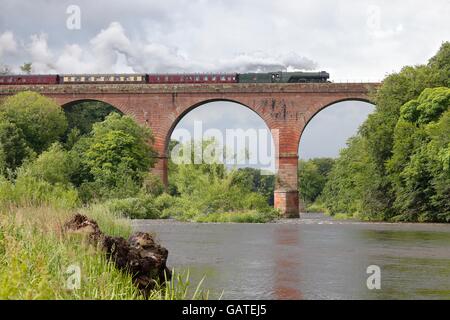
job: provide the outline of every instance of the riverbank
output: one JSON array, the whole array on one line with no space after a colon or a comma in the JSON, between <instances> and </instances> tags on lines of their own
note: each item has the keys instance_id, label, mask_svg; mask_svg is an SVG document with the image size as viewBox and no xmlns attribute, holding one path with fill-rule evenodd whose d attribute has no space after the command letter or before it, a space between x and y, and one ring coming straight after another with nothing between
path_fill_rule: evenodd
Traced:
<instances>
[{"instance_id":1,"label":"riverbank","mask_svg":"<svg viewBox=\"0 0 450 320\"><path fill-rule=\"evenodd\" d=\"M393 226L441 226L445 229L450 227L450 223L436 223L414 222L397 222L375 221L359 220L354 218L342 219L337 219L333 216L318 212L312 213L301 213L300 218L288 219L280 218L262 223L242 222L214 222L192 221L185 221L171 218L165 219L132 219L131 224L134 229L135 224L158 225L215 225L240 224L244 225L247 224L251 225L266 224L300 225L305 224L315 224L320 225L324 224L337 225L370 225Z\"/></svg>"},{"instance_id":2,"label":"riverbank","mask_svg":"<svg viewBox=\"0 0 450 320\"><path fill-rule=\"evenodd\" d=\"M3 208L0 213L0 299L102 299L109 300L114 299L127 300L144 299L133 283L131 275L118 270L101 250L90 245L80 236L69 235L62 233L62 226L75 212L79 212L95 220L106 235L128 237L132 231L130 220L114 215L102 206L98 205L90 208L76 210L57 209L49 207L17 207ZM188 296L189 278L182 274L175 273L172 281L166 286L152 291L149 299L168 300L191 298L206 298L208 293L200 288L195 296Z\"/></svg>"}]
</instances>

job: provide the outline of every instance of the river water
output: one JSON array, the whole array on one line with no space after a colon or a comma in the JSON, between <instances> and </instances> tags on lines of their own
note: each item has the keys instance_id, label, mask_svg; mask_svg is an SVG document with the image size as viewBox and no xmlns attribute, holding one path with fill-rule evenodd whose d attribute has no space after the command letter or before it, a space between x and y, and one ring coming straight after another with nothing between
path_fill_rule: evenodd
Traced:
<instances>
[{"instance_id":1,"label":"river water","mask_svg":"<svg viewBox=\"0 0 450 320\"><path fill-rule=\"evenodd\" d=\"M170 220L133 220L133 226L136 231L152 232L169 251L168 265L180 271L189 269L192 282L197 282L205 275L204 287L210 290L210 298L218 298L222 293L222 299L450 299L450 224L402 224L370 223L350 221L336 221L320 214L306 214L299 219L266 224L207 224L183 223ZM381 288L369 290L367 284L367 268L372 265L379 266Z\"/></svg>"}]
</instances>

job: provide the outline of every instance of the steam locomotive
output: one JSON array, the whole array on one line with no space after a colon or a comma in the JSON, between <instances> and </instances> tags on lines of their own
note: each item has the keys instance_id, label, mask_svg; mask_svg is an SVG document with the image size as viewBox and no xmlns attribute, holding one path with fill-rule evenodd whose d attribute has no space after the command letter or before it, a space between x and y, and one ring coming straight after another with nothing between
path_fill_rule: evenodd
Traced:
<instances>
[{"instance_id":1,"label":"steam locomotive","mask_svg":"<svg viewBox=\"0 0 450 320\"><path fill-rule=\"evenodd\" d=\"M328 82L329 75L326 71L316 72L280 72L258 73L227 73L195 74L74 74L52 75L4 75L0 76L0 85L43 84L122 84L144 83L151 84L182 84L235 83L323 83Z\"/></svg>"}]
</instances>

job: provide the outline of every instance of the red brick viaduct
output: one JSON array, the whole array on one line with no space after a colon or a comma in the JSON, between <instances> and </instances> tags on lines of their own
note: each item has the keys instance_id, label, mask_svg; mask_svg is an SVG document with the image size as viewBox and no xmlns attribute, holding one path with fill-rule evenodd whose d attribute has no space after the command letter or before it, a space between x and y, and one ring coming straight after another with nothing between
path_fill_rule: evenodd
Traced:
<instances>
[{"instance_id":1,"label":"red brick viaduct","mask_svg":"<svg viewBox=\"0 0 450 320\"><path fill-rule=\"evenodd\" d=\"M90 84L68 85L0 86L0 97L14 94L20 91L29 90L38 92L55 100L59 105L64 106L88 100L96 100L106 102L126 114L134 116L137 121L148 126L152 129L155 139L154 147L160 155L153 171L167 184L168 143L173 130L182 117L195 108L203 104L214 101L229 101L238 103L252 110L260 116L270 130L278 130L278 139L274 139L275 144L277 173L275 196L275 207L279 209L285 217L299 217L299 200L297 174L299 144L303 131L310 120L321 110L335 103L350 100L354 100L370 102L370 93L379 85L375 83L325 83L323 84L180 84L155 85L143 84Z\"/></svg>"}]
</instances>

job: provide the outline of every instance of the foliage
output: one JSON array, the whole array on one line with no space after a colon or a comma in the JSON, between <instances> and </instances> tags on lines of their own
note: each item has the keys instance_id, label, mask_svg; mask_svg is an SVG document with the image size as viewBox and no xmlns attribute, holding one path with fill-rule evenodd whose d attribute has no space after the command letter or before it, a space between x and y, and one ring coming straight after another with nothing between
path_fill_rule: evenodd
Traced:
<instances>
[{"instance_id":1,"label":"foliage","mask_svg":"<svg viewBox=\"0 0 450 320\"><path fill-rule=\"evenodd\" d=\"M329 178L325 185L323 192L320 199L329 212L333 214L340 213L346 213L363 212L365 207L364 201L369 201L365 192L371 183L377 183L374 181L368 180L366 172L370 170L374 171L373 164L370 163L365 144L366 140L361 137L355 137L349 140L347 148L342 150L332 169L329 174Z\"/></svg>"},{"instance_id":2,"label":"foliage","mask_svg":"<svg viewBox=\"0 0 450 320\"><path fill-rule=\"evenodd\" d=\"M110 211L116 214L127 217L133 219L154 219L161 218L161 212L156 206L154 202L154 197L147 195L141 195L140 197L120 199L113 199L106 203Z\"/></svg>"},{"instance_id":3,"label":"foliage","mask_svg":"<svg viewBox=\"0 0 450 320\"><path fill-rule=\"evenodd\" d=\"M24 64L20 66L21 71L26 74L31 74L32 72L32 64L31 62L28 62L24 63Z\"/></svg>"},{"instance_id":4,"label":"foliage","mask_svg":"<svg viewBox=\"0 0 450 320\"><path fill-rule=\"evenodd\" d=\"M299 160L298 175L298 183L301 196L306 206L308 205L316 201L316 200L322 192L328 179L328 175L333 165L334 160L330 158L317 158L306 161L304 160Z\"/></svg>"},{"instance_id":5,"label":"foliage","mask_svg":"<svg viewBox=\"0 0 450 320\"><path fill-rule=\"evenodd\" d=\"M54 185L46 181L27 175L23 175L18 177L14 182L9 181L2 177L0 177L0 208L13 205L18 206L42 206L40 205L51 206L57 208L76 208L79 204L78 191L70 186L66 186L59 184Z\"/></svg>"},{"instance_id":6,"label":"foliage","mask_svg":"<svg viewBox=\"0 0 450 320\"><path fill-rule=\"evenodd\" d=\"M24 160L33 155L32 150L28 147L24 136L22 130L18 128L15 124L6 120L2 120L4 121L0 121L0 172L6 173L7 170L14 172L17 168L21 166Z\"/></svg>"},{"instance_id":7,"label":"foliage","mask_svg":"<svg viewBox=\"0 0 450 320\"><path fill-rule=\"evenodd\" d=\"M266 223L274 220L278 218L278 215L273 211L268 212L250 211L246 211L242 212L235 212L217 213L213 213L206 215L200 215L195 217L192 221L203 223Z\"/></svg>"},{"instance_id":8,"label":"foliage","mask_svg":"<svg viewBox=\"0 0 450 320\"><path fill-rule=\"evenodd\" d=\"M72 185L70 179L73 174L75 169L68 152L58 143L54 143L50 148L39 155L36 160L27 162L19 172L19 176L28 176L36 178L38 180L42 180L54 185L58 184L66 186Z\"/></svg>"},{"instance_id":9,"label":"foliage","mask_svg":"<svg viewBox=\"0 0 450 320\"><path fill-rule=\"evenodd\" d=\"M445 186L450 185L450 172L445 160L448 154L450 142L450 89L446 88L425 89L418 99L406 103L401 110L401 117L395 130L393 154L387 165L396 196L395 207L400 214L395 219L414 221L430 221L443 220L450 221L450 205L448 199L450 188Z\"/></svg>"},{"instance_id":10,"label":"foliage","mask_svg":"<svg viewBox=\"0 0 450 320\"><path fill-rule=\"evenodd\" d=\"M169 164L169 180L176 191L173 196L170 206L162 210L163 215L182 220L199 221L210 221L224 213L224 217L238 217L238 213L246 213L251 212L261 214L267 214L268 220L274 219L277 215L276 211L268 204L267 196L253 191L250 180L245 178L252 177L253 172L250 170L229 170L222 164L217 161L212 163L200 162L202 163ZM201 147L205 148L216 142L212 140L203 141ZM190 147L182 150L192 150L195 148ZM258 216L255 220L262 220Z\"/></svg>"},{"instance_id":11,"label":"foliage","mask_svg":"<svg viewBox=\"0 0 450 320\"><path fill-rule=\"evenodd\" d=\"M235 179L235 183L240 185L245 189L263 195L269 205L274 205L275 174L269 172L265 173L258 169L252 168L241 168L237 170L234 179Z\"/></svg>"},{"instance_id":12,"label":"foliage","mask_svg":"<svg viewBox=\"0 0 450 320\"><path fill-rule=\"evenodd\" d=\"M79 136L88 135L92 130L92 128L95 123L104 121L109 114L114 113L121 113L111 105L98 101L88 101L70 105L65 107L64 110L68 122L68 126L65 139L67 141L69 134L75 130Z\"/></svg>"},{"instance_id":13,"label":"foliage","mask_svg":"<svg viewBox=\"0 0 450 320\"><path fill-rule=\"evenodd\" d=\"M375 220L418 221L449 221L450 194L449 189L449 174L447 168L449 135L447 111L449 107L450 57L450 43L444 43L439 51L426 65L403 68L400 73L389 75L384 81L373 97L376 104L376 109L362 126L358 135L350 141L347 149L342 152L331 173L321 200L332 213L358 213L364 218Z\"/></svg>"},{"instance_id":14,"label":"foliage","mask_svg":"<svg viewBox=\"0 0 450 320\"><path fill-rule=\"evenodd\" d=\"M154 163L154 151L149 144L152 140L152 135L149 129L139 125L130 117L113 113L102 122L94 124L92 134L82 138L77 141L70 152L74 163L78 165L77 175L72 178L73 183L81 188L84 200L95 198L123 198L132 196L138 192L145 177Z\"/></svg>"},{"instance_id":15,"label":"foliage","mask_svg":"<svg viewBox=\"0 0 450 320\"><path fill-rule=\"evenodd\" d=\"M8 121L16 125L22 132L28 146L36 152L40 153L48 148L52 143L57 141L63 134L66 130L67 126L67 121L61 107L57 105L54 101L35 92L21 92L4 100L0 107L0 119Z\"/></svg>"}]
</instances>

